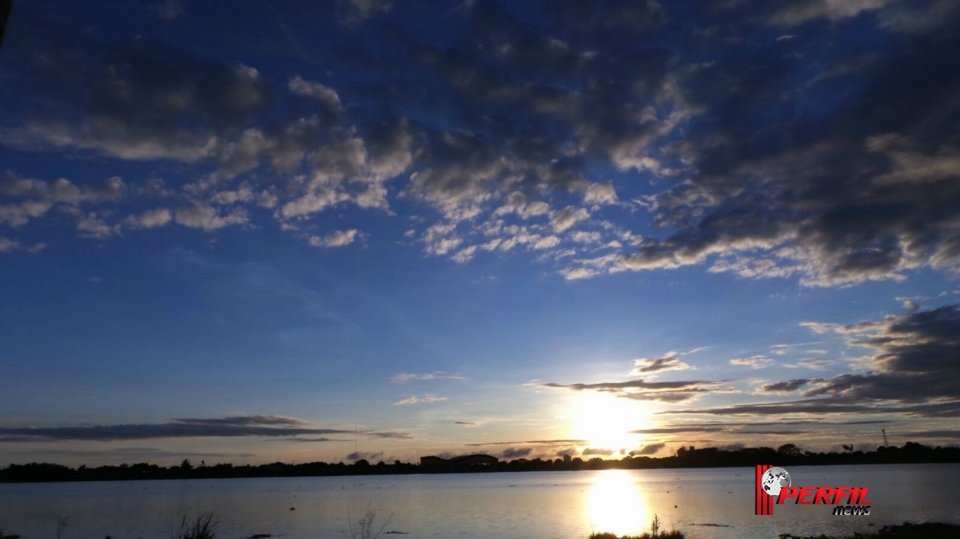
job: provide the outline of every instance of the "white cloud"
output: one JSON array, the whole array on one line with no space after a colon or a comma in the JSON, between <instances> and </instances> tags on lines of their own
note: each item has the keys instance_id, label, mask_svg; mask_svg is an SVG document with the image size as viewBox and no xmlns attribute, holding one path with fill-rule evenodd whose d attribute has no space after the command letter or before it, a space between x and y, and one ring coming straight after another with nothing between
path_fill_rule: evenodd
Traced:
<instances>
[{"instance_id":1,"label":"white cloud","mask_svg":"<svg viewBox=\"0 0 960 539\"><path fill-rule=\"evenodd\" d=\"M243 209L237 209L226 214L222 214L215 208L203 205L195 205L190 207L180 208L175 211L175 219L177 223L190 228L200 228L206 230L213 230L233 225L240 225L248 223L249 219L248 213Z\"/></svg>"},{"instance_id":2,"label":"white cloud","mask_svg":"<svg viewBox=\"0 0 960 539\"><path fill-rule=\"evenodd\" d=\"M119 225L110 226L101 218L94 213L90 213L80 219L77 225L77 230L82 237L94 239L104 239L119 233Z\"/></svg>"},{"instance_id":3,"label":"white cloud","mask_svg":"<svg viewBox=\"0 0 960 539\"><path fill-rule=\"evenodd\" d=\"M317 247L340 247L353 243L359 235L358 230L354 229L340 231L335 231L322 237L316 236L310 236L309 241L310 245Z\"/></svg>"},{"instance_id":4,"label":"white cloud","mask_svg":"<svg viewBox=\"0 0 960 539\"><path fill-rule=\"evenodd\" d=\"M394 403L396 405L407 405L427 403L431 403L442 402L448 400L446 397L442 397L432 394L428 394L421 397L413 396L401 400Z\"/></svg>"},{"instance_id":5,"label":"white cloud","mask_svg":"<svg viewBox=\"0 0 960 539\"><path fill-rule=\"evenodd\" d=\"M750 367L754 369L759 369L768 367L774 364L774 360L762 355L757 355L747 358L737 358L729 360L731 365Z\"/></svg>"},{"instance_id":6,"label":"white cloud","mask_svg":"<svg viewBox=\"0 0 960 539\"><path fill-rule=\"evenodd\" d=\"M602 236L599 232L576 231L570 235L570 239L576 242L581 243L596 243L601 242Z\"/></svg>"},{"instance_id":7,"label":"white cloud","mask_svg":"<svg viewBox=\"0 0 960 539\"><path fill-rule=\"evenodd\" d=\"M609 204L614 204L618 202L616 192L611 182L591 184L587 189L584 198L585 204L596 204L600 205Z\"/></svg>"},{"instance_id":8,"label":"white cloud","mask_svg":"<svg viewBox=\"0 0 960 539\"><path fill-rule=\"evenodd\" d=\"M551 215L551 224L556 232L563 232L575 225L578 222L588 219L590 215L586 209L580 208L574 208L569 206Z\"/></svg>"},{"instance_id":9,"label":"white cloud","mask_svg":"<svg viewBox=\"0 0 960 539\"><path fill-rule=\"evenodd\" d=\"M390 378L392 383L402 383L414 381L443 380L463 380L464 376L457 374L452 374L442 371L437 371L429 373L399 373Z\"/></svg>"},{"instance_id":10,"label":"white cloud","mask_svg":"<svg viewBox=\"0 0 960 539\"><path fill-rule=\"evenodd\" d=\"M288 80L288 88L294 93L314 98L326 104L334 110L341 108L341 103L338 93L333 89L319 82L306 80L297 75Z\"/></svg>"},{"instance_id":11,"label":"white cloud","mask_svg":"<svg viewBox=\"0 0 960 539\"><path fill-rule=\"evenodd\" d=\"M4 237L0 236L0 253L8 253L20 249L20 243Z\"/></svg>"},{"instance_id":12,"label":"white cloud","mask_svg":"<svg viewBox=\"0 0 960 539\"><path fill-rule=\"evenodd\" d=\"M158 208L156 209L148 210L136 215L132 215L124 219L123 223L126 227L134 229L142 229L160 227L164 226L172 220L172 214L167 208Z\"/></svg>"}]
</instances>

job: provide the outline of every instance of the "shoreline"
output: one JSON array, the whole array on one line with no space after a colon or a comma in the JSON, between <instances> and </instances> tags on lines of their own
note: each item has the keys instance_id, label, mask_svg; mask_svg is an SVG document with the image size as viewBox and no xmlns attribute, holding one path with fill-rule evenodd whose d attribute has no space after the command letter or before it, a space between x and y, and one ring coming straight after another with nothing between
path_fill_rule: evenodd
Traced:
<instances>
[{"instance_id":1,"label":"shoreline","mask_svg":"<svg viewBox=\"0 0 960 539\"><path fill-rule=\"evenodd\" d=\"M585 466L574 469L513 469L509 468L461 470L427 471L418 469L409 471L379 470L356 472L348 471L344 473L292 473L296 470L284 470L288 473L259 473L258 467L252 467L251 473L243 473L228 475L205 474L175 475L161 477L136 475L123 477L84 477L14 480L0 479L0 484L85 483L148 481L177 481L231 479L266 479L289 478L332 477L408 476L461 475L554 472L583 472L613 470L704 470L728 468L747 468L751 466L726 464L714 465L688 465L635 467L617 466L620 461L603 461L612 464L599 467ZM798 467L856 466L875 465L883 466L892 465L923 465L960 464L960 461L951 462L896 462L876 463L872 462L799 464L789 465L793 468ZM113 466L118 471L135 470L138 465L124 467ZM48 466L45 462L38 466ZM414 469L419 466L410 464ZM310 466L309 464L295 466ZM1 475L6 470L0 470ZM27 467L32 465L21 465Z\"/></svg>"}]
</instances>

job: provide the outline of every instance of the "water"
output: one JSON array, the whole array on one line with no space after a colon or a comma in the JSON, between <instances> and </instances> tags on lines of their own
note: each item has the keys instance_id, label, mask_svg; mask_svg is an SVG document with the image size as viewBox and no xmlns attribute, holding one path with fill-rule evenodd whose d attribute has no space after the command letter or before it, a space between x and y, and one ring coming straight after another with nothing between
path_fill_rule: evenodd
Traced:
<instances>
[{"instance_id":1,"label":"water","mask_svg":"<svg viewBox=\"0 0 960 539\"><path fill-rule=\"evenodd\" d=\"M331 539L348 537L348 523L362 517L368 507L376 512L378 524L391 517L384 531L404 532L408 535L385 535L381 538L585 539L592 531L622 534L648 531L655 513L667 531L674 527L692 538L776 538L780 533L827 534L876 529L884 524L931 520L960 523L954 489L960 482L960 464L914 465L790 467L794 486L867 486L873 506L870 517L834 517L830 506L775 505L774 516L754 516L752 468L383 476L35 484L0 484L0 523L8 533L17 533L24 539L55 539L58 517L70 517L60 538L168 539L182 517L212 510L219 519L218 538L237 539L267 533L287 539Z\"/></svg>"}]
</instances>

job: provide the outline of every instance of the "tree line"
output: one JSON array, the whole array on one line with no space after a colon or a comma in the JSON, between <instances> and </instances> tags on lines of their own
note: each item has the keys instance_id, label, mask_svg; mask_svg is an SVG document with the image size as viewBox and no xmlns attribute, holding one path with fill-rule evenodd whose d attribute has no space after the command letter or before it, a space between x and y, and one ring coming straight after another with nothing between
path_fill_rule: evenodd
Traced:
<instances>
[{"instance_id":1,"label":"tree line","mask_svg":"<svg viewBox=\"0 0 960 539\"><path fill-rule=\"evenodd\" d=\"M523 458L486 465L455 465L436 473L464 473L542 471L724 467L747 467L759 464L774 464L780 466L807 465L922 463L960 462L960 447L932 447L908 441L903 447L882 446L873 451L855 451L848 445L843 452L818 453L804 450L794 444L785 444L777 448L763 447L725 450L713 447L709 448L682 447L672 456L660 458L627 454L621 459L582 458L562 459ZM236 465L225 463L195 465L185 458L180 465L167 467L146 463L71 468L63 465L46 463L12 464L0 471L0 483L33 482L86 481L276 477L381 475L426 473L418 464L396 461L390 464L381 461L375 464L362 459L350 464L317 462L293 464L279 462L259 465Z\"/></svg>"}]
</instances>

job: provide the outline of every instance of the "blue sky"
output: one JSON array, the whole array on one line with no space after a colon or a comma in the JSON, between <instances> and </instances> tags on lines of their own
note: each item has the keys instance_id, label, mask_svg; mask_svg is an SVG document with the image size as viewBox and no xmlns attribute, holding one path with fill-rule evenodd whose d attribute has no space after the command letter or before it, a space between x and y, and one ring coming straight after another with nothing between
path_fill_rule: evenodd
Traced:
<instances>
[{"instance_id":1,"label":"blue sky","mask_svg":"<svg viewBox=\"0 0 960 539\"><path fill-rule=\"evenodd\" d=\"M391 2L377 1L222 3L164 1L113 6L47 1L15 3L0 57L0 464L44 460L71 464L195 460L243 462L389 460L482 451L504 457L670 455L680 445L717 446L798 444L811 450L877 446L884 427L894 443L956 444L960 399L960 283L959 11L951 1L629 2Z\"/></svg>"}]
</instances>

